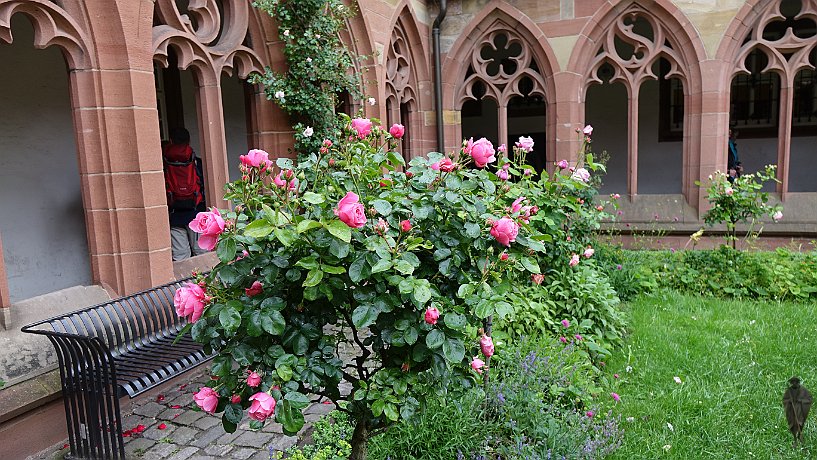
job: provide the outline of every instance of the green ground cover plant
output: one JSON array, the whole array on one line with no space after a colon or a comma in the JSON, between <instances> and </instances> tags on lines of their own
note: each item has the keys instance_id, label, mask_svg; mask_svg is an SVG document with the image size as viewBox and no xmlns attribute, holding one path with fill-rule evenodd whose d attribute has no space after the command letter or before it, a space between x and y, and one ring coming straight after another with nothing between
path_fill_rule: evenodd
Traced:
<instances>
[{"instance_id":1,"label":"green ground cover plant","mask_svg":"<svg viewBox=\"0 0 817 460\"><path fill-rule=\"evenodd\" d=\"M722 299L664 291L653 296L639 296L627 305L631 332L624 352L615 354L608 364L608 373L617 375L615 391L621 396L621 402L615 405L614 413L621 416L625 435L622 448L610 457L614 459L775 459L813 458L817 437L812 420L806 425L804 450L794 450L782 409L782 396L790 377L798 375L806 387L817 388L817 370L814 365L817 342L813 328L817 314L810 303Z\"/></svg>"}]
</instances>

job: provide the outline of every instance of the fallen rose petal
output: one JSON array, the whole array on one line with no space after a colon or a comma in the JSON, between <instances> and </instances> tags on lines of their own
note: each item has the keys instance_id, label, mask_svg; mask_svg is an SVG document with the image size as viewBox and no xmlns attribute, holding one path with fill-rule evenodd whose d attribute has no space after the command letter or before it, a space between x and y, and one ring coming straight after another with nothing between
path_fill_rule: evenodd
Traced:
<instances>
[{"instance_id":1,"label":"fallen rose petal","mask_svg":"<svg viewBox=\"0 0 817 460\"><path fill-rule=\"evenodd\" d=\"M161 402L165 400L165 396L160 394L160 395L157 396L156 400L157 402Z\"/></svg>"},{"instance_id":2,"label":"fallen rose petal","mask_svg":"<svg viewBox=\"0 0 817 460\"><path fill-rule=\"evenodd\" d=\"M175 409L179 409L183 406L176 404L178 405L172 405L171 408Z\"/></svg>"},{"instance_id":3,"label":"fallen rose petal","mask_svg":"<svg viewBox=\"0 0 817 460\"><path fill-rule=\"evenodd\" d=\"M164 423L160 423L162 424L158 425L158 429L161 430L165 430L167 427L168 426Z\"/></svg>"}]
</instances>

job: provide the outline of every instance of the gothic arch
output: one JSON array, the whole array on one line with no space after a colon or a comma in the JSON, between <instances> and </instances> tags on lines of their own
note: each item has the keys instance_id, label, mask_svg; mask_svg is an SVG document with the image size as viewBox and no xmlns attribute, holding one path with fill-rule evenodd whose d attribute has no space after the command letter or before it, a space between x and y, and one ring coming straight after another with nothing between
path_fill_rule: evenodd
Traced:
<instances>
[{"instance_id":1,"label":"gothic arch","mask_svg":"<svg viewBox=\"0 0 817 460\"><path fill-rule=\"evenodd\" d=\"M548 162L552 162L555 154L555 112L556 91L552 75L558 71L558 62L541 29L521 11L501 0L492 0L472 21L468 27L469 33L460 35L448 52L442 67L443 80L443 106L449 110L459 111L465 101L477 98L473 92L473 84L477 82L488 83L484 97L495 100L500 108L512 98L523 94L519 86L520 82L527 77L534 85L530 93L543 96L546 104L546 154ZM516 63L514 71L507 73L501 65L496 73L487 69L491 62L481 56L481 49L486 46L495 47L495 42L501 34L507 38L507 46L519 50L512 58ZM461 133L456 131L454 139L448 139L448 148L459 146ZM507 138L506 118L505 127L500 120L499 139Z\"/></svg>"},{"instance_id":2,"label":"gothic arch","mask_svg":"<svg viewBox=\"0 0 817 460\"><path fill-rule=\"evenodd\" d=\"M406 138L401 142L402 153L407 160L422 150L423 128L422 112L431 104L430 95L428 89L430 84L422 36L419 32L411 7L404 0L402 8L395 9L397 13L392 21L391 34L381 63L385 75L381 87L381 92L384 96L387 121L391 123L398 122L406 126L407 132Z\"/></svg>"},{"instance_id":3,"label":"gothic arch","mask_svg":"<svg viewBox=\"0 0 817 460\"><path fill-rule=\"evenodd\" d=\"M69 68L74 69L91 68L94 64L94 58L90 52L89 41L85 32L76 19L64 9L52 2L41 0L19 0L0 3L0 40L10 44L13 39L10 25L11 17L16 13L21 13L27 16L35 29L34 47L39 49L43 49L51 45L56 45L62 50Z\"/></svg>"},{"instance_id":4,"label":"gothic arch","mask_svg":"<svg viewBox=\"0 0 817 460\"><path fill-rule=\"evenodd\" d=\"M660 78L653 72L653 65L663 58L671 66L665 78L678 78L683 82L684 108L681 189L689 201L693 201L695 176L689 165L700 162L694 159L700 157L700 145L693 145L692 140L700 137L702 87L700 62L707 58L699 35L689 21L680 21L684 14L668 0L632 0L614 5L608 3L591 18L583 30L568 63L568 72L578 75L579 113L583 120L588 87L602 82L597 73L602 66L609 65L614 70L609 82L620 82L626 87L628 98L628 127L627 188L630 195L637 195L638 159L638 97L641 84L647 80ZM635 32L635 22L640 19L646 22L652 37ZM623 56L616 47L616 43L626 43L631 49L628 56Z\"/></svg>"},{"instance_id":5,"label":"gothic arch","mask_svg":"<svg viewBox=\"0 0 817 460\"><path fill-rule=\"evenodd\" d=\"M746 66L747 57L752 53L758 51L767 58L767 63L760 73L771 72L778 75L780 88L778 115L777 151L778 179L777 190L784 201L789 191L789 179L792 139L792 118L795 78L800 71L807 69L814 70L815 66L810 61L810 56L817 47L817 35L802 38L796 35L790 26L779 39L766 38L764 31L772 22L787 20L781 9L783 1L779 0L770 1L750 0L739 11L727 30L716 54L716 58L722 61L726 67L721 82L722 87L728 95L726 99L728 104L731 94L731 83L734 77L751 73ZM800 10L794 17L794 21L810 21L813 25L817 25L817 0L801 0Z\"/></svg>"}]
</instances>

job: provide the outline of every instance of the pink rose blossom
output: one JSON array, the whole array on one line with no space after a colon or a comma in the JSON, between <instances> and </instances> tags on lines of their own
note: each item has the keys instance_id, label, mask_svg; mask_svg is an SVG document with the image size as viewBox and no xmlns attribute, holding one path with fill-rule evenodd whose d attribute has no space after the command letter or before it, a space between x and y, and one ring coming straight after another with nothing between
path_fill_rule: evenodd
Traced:
<instances>
[{"instance_id":1,"label":"pink rose blossom","mask_svg":"<svg viewBox=\"0 0 817 460\"><path fill-rule=\"evenodd\" d=\"M424 317L425 322L431 325L436 325L440 314L439 310L435 307L429 307L426 311Z\"/></svg>"},{"instance_id":2,"label":"pink rose blossom","mask_svg":"<svg viewBox=\"0 0 817 460\"><path fill-rule=\"evenodd\" d=\"M359 197L355 193L350 191L339 201L337 206L334 210L335 215L344 223L350 227L355 228L361 228L366 224L367 220L363 204L359 203Z\"/></svg>"},{"instance_id":3,"label":"pink rose blossom","mask_svg":"<svg viewBox=\"0 0 817 460\"><path fill-rule=\"evenodd\" d=\"M199 247L207 251L212 251L216 246L218 237L225 229L226 223L216 208L213 208L213 210L208 212L199 212L194 220L189 223L189 228L200 235L198 239Z\"/></svg>"},{"instance_id":4,"label":"pink rose blossom","mask_svg":"<svg viewBox=\"0 0 817 460\"><path fill-rule=\"evenodd\" d=\"M561 322L564 328L569 328L570 324L569 320L565 319L564 318Z\"/></svg>"},{"instance_id":5,"label":"pink rose blossom","mask_svg":"<svg viewBox=\"0 0 817 460\"><path fill-rule=\"evenodd\" d=\"M575 334L575 336L574 336L577 341L579 341L583 340L583 337L579 334Z\"/></svg>"},{"instance_id":6,"label":"pink rose blossom","mask_svg":"<svg viewBox=\"0 0 817 460\"><path fill-rule=\"evenodd\" d=\"M563 159L564 160L561 160L556 164L558 168L562 169L563 170L568 168L569 166L569 165L568 161Z\"/></svg>"},{"instance_id":7,"label":"pink rose blossom","mask_svg":"<svg viewBox=\"0 0 817 460\"><path fill-rule=\"evenodd\" d=\"M591 136L593 131L593 127L590 125L586 125L582 130L583 134L586 136Z\"/></svg>"},{"instance_id":8,"label":"pink rose blossom","mask_svg":"<svg viewBox=\"0 0 817 460\"><path fill-rule=\"evenodd\" d=\"M734 191L733 190L731 187L727 187L725 190L725 194L728 196L732 196Z\"/></svg>"},{"instance_id":9,"label":"pink rose blossom","mask_svg":"<svg viewBox=\"0 0 817 460\"><path fill-rule=\"evenodd\" d=\"M252 420L263 421L272 415L274 412L276 404L276 400L268 394L263 392L259 392L249 397L249 400L252 401L251 405L248 411L248 415Z\"/></svg>"},{"instance_id":10,"label":"pink rose blossom","mask_svg":"<svg viewBox=\"0 0 817 460\"><path fill-rule=\"evenodd\" d=\"M532 282L538 285L542 285L541 284L544 280L544 275L542 274L532 274L531 276Z\"/></svg>"},{"instance_id":11,"label":"pink rose blossom","mask_svg":"<svg viewBox=\"0 0 817 460\"><path fill-rule=\"evenodd\" d=\"M248 297L252 297L259 294L263 291L263 286L261 282L257 280L252 283L251 287L247 288L245 288L245 293Z\"/></svg>"},{"instance_id":12,"label":"pink rose blossom","mask_svg":"<svg viewBox=\"0 0 817 460\"><path fill-rule=\"evenodd\" d=\"M456 169L456 164L449 158L446 157L431 165L431 169L446 172L450 172Z\"/></svg>"},{"instance_id":13,"label":"pink rose blossom","mask_svg":"<svg viewBox=\"0 0 817 460\"><path fill-rule=\"evenodd\" d=\"M374 224L374 228L375 230L378 234L382 234L386 232L388 228L388 224L382 218L378 218L378 221Z\"/></svg>"},{"instance_id":14,"label":"pink rose blossom","mask_svg":"<svg viewBox=\"0 0 817 460\"><path fill-rule=\"evenodd\" d=\"M248 386L252 387L256 387L260 385L261 381L261 376L257 373L254 371L252 371L247 378L246 382Z\"/></svg>"},{"instance_id":15,"label":"pink rose blossom","mask_svg":"<svg viewBox=\"0 0 817 460\"><path fill-rule=\"evenodd\" d=\"M241 155L240 158L241 164L248 167L266 167L269 161L269 157L268 153L263 150L257 149L252 149L245 155Z\"/></svg>"},{"instance_id":16,"label":"pink rose blossom","mask_svg":"<svg viewBox=\"0 0 817 460\"><path fill-rule=\"evenodd\" d=\"M235 394L231 397L230 402L233 404L239 404L241 401L242 400L240 395Z\"/></svg>"},{"instance_id":17,"label":"pink rose blossom","mask_svg":"<svg viewBox=\"0 0 817 460\"><path fill-rule=\"evenodd\" d=\"M522 203L527 199L523 196L520 196L512 203L511 208L511 212L514 213L519 212L522 208Z\"/></svg>"},{"instance_id":18,"label":"pink rose blossom","mask_svg":"<svg viewBox=\"0 0 817 460\"><path fill-rule=\"evenodd\" d=\"M503 217L493 223L490 233L499 243L507 247L513 242L515 241L518 234L519 228L518 224L508 217Z\"/></svg>"},{"instance_id":19,"label":"pink rose blossom","mask_svg":"<svg viewBox=\"0 0 817 460\"><path fill-rule=\"evenodd\" d=\"M506 144L501 144L497 149L498 152L503 153L507 153L507 148Z\"/></svg>"},{"instance_id":20,"label":"pink rose blossom","mask_svg":"<svg viewBox=\"0 0 817 460\"><path fill-rule=\"evenodd\" d=\"M592 247L587 247L589 248L586 248L583 254L583 255L585 258L589 258L593 256L595 251L594 250Z\"/></svg>"},{"instance_id":21,"label":"pink rose blossom","mask_svg":"<svg viewBox=\"0 0 817 460\"><path fill-rule=\"evenodd\" d=\"M356 132L359 139L363 139L371 134L372 128L372 123L370 119L366 118L356 118L351 121L351 126Z\"/></svg>"},{"instance_id":22,"label":"pink rose blossom","mask_svg":"<svg viewBox=\"0 0 817 460\"><path fill-rule=\"evenodd\" d=\"M470 364L471 368L478 373L481 374L483 373L483 369L485 366L485 362L478 358L479 357L474 357Z\"/></svg>"},{"instance_id":23,"label":"pink rose blossom","mask_svg":"<svg viewBox=\"0 0 817 460\"><path fill-rule=\"evenodd\" d=\"M501 181L506 181L509 179L509 175L507 171L505 170L498 170L496 174L498 179L503 180Z\"/></svg>"},{"instance_id":24,"label":"pink rose blossom","mask_svg":"<svg viewBox=\"0 0 817 460\"><path fill-rule=\"evenodd\" d=\"M578 265L579 261L579 255L577 254L573 254L569 263L569 266L572 267Z\"/></svg>"},{"instance_id":25,"label":"pink rose blossom","mask_svg":"<svg viewBox=\"0 0 817 460\"><path fill-rule=\"evenodd\" d=\"M218 404L219 398L217 393L212 389L208 387L203 387L196 393L194 393L194 400L197 405L203 410L208 413L213 414Z\"/></svg>"},{"instance_id":26,"label":"pink rose blossom","mask_svg":"<svg viewBox=\"0 0 817 460\"><path fill-rule=\"evenodd\" d=\"M395 124L390 128L389 132L391 136L397 139L401 139L404 136L405 132L405 127L401 124Z\"/></svg>"},{"instance_id":27,"label":"pink rose blossom","mask_svg":"<svg viewBox=\"0 0 817 460\"><path fill-rule=\"evenodd\" d=\"M582 182L587 182L590 178L590 173L584 168L577 168L571 177L575 180L578 180Z\"/></svg>"},{"instance_id":28,"label":"pink rose blossom","mask_svg":"<svg viewBox=\"0 0 817 460\"><path fill-rule=\"evenodd\" d=\"M184 286L176 290L174 297L174 307L179 317L189 317L190 323L195 323L201 316L205 307L206 301L206 296L202 287L197 284L189 282Z\"/></svg>"},{"instance_id":29,"label":"pink rose blossom","mask_svg":"<svg viewBox=\"0 0 817 460\"><path fill-rule=\"evenodd\" d=\"M483 335L480 340L480 348L484 356L489 358L494 355L495 349L491 336Z\"/></svg>"},{"instance_id":30,"label":"pink rose blossom","mask_svg":"<svg viewBox=\"0 0 817 460\"><path fill-rule=\"evenodd\" d=\"M531 152L533 150L534 142L532 137L526 137L522 136L515 144L517 148L527 153Z\"/></svg>"},{"instance_id":31,"label":"pink rose blossom","mask_svg":"<svg viewBox=\"0 0 817 460\"><path fill-rule=\"evenodd\" d=\"M481 138L475 142L469 140L466 146L465 153L469 154L473 159L475 164L478 168L482 168L496 160L494 148L491 142L485 138Z\"/></svg>"},{"instance_id":32,"label":"pink rose blossom","mask_svg":"<svg viewBox=\"0 0 817 460\"><path fill-rule=\"evenodd\" d=\"M782 212L778 210L772 216L773 220L776 222L780 221L783 217L783 216Z\"/></svg>"},{"instance_id":33,"label":"pink rose blossom","mask_svg":"<svg viewBox=\"0 0 817 460\"><path fill-rule=\"evenodd\" d=\"M409 232L412 228L412 224L411 224L410 220L404 220L400 222L400 227L402 232Z\"/></svg>"}]
</instances>

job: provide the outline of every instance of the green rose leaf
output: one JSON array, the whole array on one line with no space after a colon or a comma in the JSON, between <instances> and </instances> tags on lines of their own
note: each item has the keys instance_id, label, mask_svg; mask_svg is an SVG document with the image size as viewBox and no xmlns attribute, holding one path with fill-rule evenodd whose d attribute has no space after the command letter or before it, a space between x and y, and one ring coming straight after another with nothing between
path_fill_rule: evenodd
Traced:
<instances>
[{"instance_id":1,"label":"green rose leaf","mask_svg":"<svg viewBox=\"0 0 817 460\"><path fill-rule=\"evenodd\" d=\"M378 213L384 216L389 216L392 212L392 205L387 201L378 199L372 202L372 205Z\"/></svg>"},{"instance_id":2,"label":"green rose leaf","mask_svg":"<svg viewBox=\"0 0 817 460\"><path fill-rule=\"evenodd\" d=\"M349 274L351 281L356 283L364 279L369 277L371 275L371 271L366 263L365 256L361 256L352 263L349 268Z\"/></svg>"},{"instance_id":3,"label":"green rose leaf","mask_svg":"<svg viewBox=\"0 0 817 460\"><path fill-rule=\"evenodd\" d=\"M319 269L313 269L308 272L305 280L303 283L303 287L310 287L318 285L323 278L323 272Z\"/></svg>"},{"instance_id":4,"label":"green rose leaf","mask_svg":"<svg viewBox=\"0 0 817 460\"><path fill-rule=\"evenodd\" d=\"M274 231L276 237L283 245L288 247L292 245L298 238L297 234L291 230L287 228L276 228Z\"/></svg>"},{"instance_id":5,"label":"green rose leaf","mask_svg":"<svg viewBox=\"0 0 817 460\"><path fill-rule=\"evenodd\" d=\"M313 204L320 204L325 202L325 197L321 194L315 193L310 191L306 191L303 196L304 201Z\"/></svg>"},{"instance_id":6,"label":"green rose leaf","mask_svg":"<svg viewBox=\"0 0 817 460\"><path fill-rule=\"evenodd\" d=\"M426 339L426 346L430 349L435 349L440 347L444 345L445 340L445 336L443 332L437 329L433 329L427 334Z\"/></svg>"},{"instance_id":7,"label":"green rose leaf","mask_svg":"<svg viewBox=\"0 0 817 460\"><path fill-rule=\"evenodd\" d=\"M263 238L267 236L273 232L275 228L268 220L264 219L261 219L254 221L245 227L244 231L244 235L254 238Z\"/></svg>"},{"instance_id":8,"label":"green rose leaf","mask_svg":"<svg viewBox=\"0 0 817 460\"><path fill-rule=\"evenodd\" d=\"M399 417L398 413L397 408L394 404L390 403L386 403L383 412L389 420L393 421L397 421Z\"/></svg>"},{"instance_id":9,"label":"green rose leaf","mask_svg":"<svg viewBox=\"0 0 817 460\"><path fill-rule=\"evenodd\" d=\"M429 286L429 282L424 279L422 280L416 280L413 292L413 296L416 302L421 306L428 302L432 296L432 292Z\"/></svg>"},{"instance_id":10,"label":"green rose leaf","mask_svg":"<svg viewBox=\"0 0 817 460\"><path fill-rule=\"evenodd\" d=\"M443 350L443 354L447 360L453 364L458 363L462 361L465 355L465 349L463 343L458 339L452 339L450 338L444 342L442 346Z\"/></svg>"},{"instance_id":11,"label":"green rose leaf","mask_svg":"<svg viewBox=\"0 0 817 460\"><path fill-rule=\"evenodd\" d=\"M272 335L277 336L281 335L284 331L286 324L284 317L279 311L275 310L263 311L260 317L260 323L263 330Z\"/></svg>"},{"instance_id":12,"label":"green rose leaf","mask_svg":"<svg viewBox=\"0 0 817 460\"><path fill-rule=\"evenodd\" d=\"M236 251L237 251L235 239L230 237L228 237L219 241L216 251L217 256L222 263L227 263L235 259Z\"/></svg>"},{"instance_id":13,"label":"green rose leaf","mask_svg":"<svg viewBox=\"0 0 817 460\"><path fill-rule=\"evenodd\" d=\"M380 259L373 267L372 265L371 273L374 274L386 271L392 267L392 261L388 259Z\"/></svg>"},{"instance_id":14,"label":"green rose leaf","mask_svg":"<svg viewBox=\"0 0 817 460\"><path fill-rule=\"evenodd\" d=\"M359 306L352 312L352 321L355 327L359 329L367 326L371 324L376 320L379 313L374 305L364 304Z\"/></svg>"},{"instance_id":15,"label":"green rose leaf","mask_svg":"<svg viewBox=\"0 0 817 460\"><path fill-rule=\"evenodd\" d=\"M542 273L538 263L534 259L527 257L523 257L521 260L523 267L528 271L534 274Z\"/></svg>"},{"instance_id":16,"label":"green rose leaf","mask_svg":"<svg viewBox=\"0 0 817 460\"><path fill-rule=\"evenodd\" d=\"M294 408L290 402L285 399L279 402L279 404L276 408L276 421L279 422L282 426L284 433L288 435L295 435L302 428L305 423L303 415L300 411Z\"/></svg>"},{"instance_id":17,"label":"green rose leaf","mask_svg":"<svg viewBox=\"0 0 817 460\"><path fill-rule=\"evenodd\" d=\"M305 219L298 223L296 231L300 234L312 229L323 227L319 222L313 220Z\"/></svg>"},{"instance_id":18,"label":"green rose leaf","mask_svg":"<svg viewBox=\"0 0 817 460\"><path fill-rule=\"evenodd\" d=\"M238 310L229 306L221 310L219 314L219 321L222 326L227 334L228 335L232 335L238 328L241 324L241 316Z\"/></svg>"},{"instance_id":19,"label":"green rose leaf","mask_svg":"<svg viewBox=\"0 0 817 460\"><path fill-rule=\"evenodd\" d=\"M394 268L399 272L404 275L409 275L413 273L415 267L411 263L405 260L399 259L394 262Z\"/></svg>"},{"instance_id":20,"label":"green rose leaf","mask_svg":"<svg viewBox=\"0 0 817 460\"><path fill-rule=\"evenodd\" d=\"M452 329L459 330L464 329L467 323L467 320L464 315L462 315L455 313L446 313L443 318L445 325Z\"/></svg>"},{"instance_id":21,"label":"green rose leaf","mask_svg":"<svg viewBox=\"0 0 817 460\"><path fill-rule=\"evenodd\" d=\"M224 418L230 422L235 424L239 424L242 419L244 414L242 409L239 404L229 404L225 407L224 414Z\"/></svg>"},{"instance_id":22,"label":"green rose leaf","mask_svg":"<svg viewBox=\"0 0 817 460\"><path fill-rule=\"evenodd\" d=\"M330 234L331 234L340 240L349 243L351 240L351 228L341 221L339 220L332 220L329 224L325 225Z\"/></svg>"},{"instance_id":23,"label":"green rose leaf","mask_svg":"<svg viewBox=\"0 0 817 460\"><path fill-rule=\"evenodd\" d=\"M297 392L289 392L284 395L284 400L288 401L294 409L303 409L310 405L311 401L304 394Z\"/></svg>"}]
</instances>

